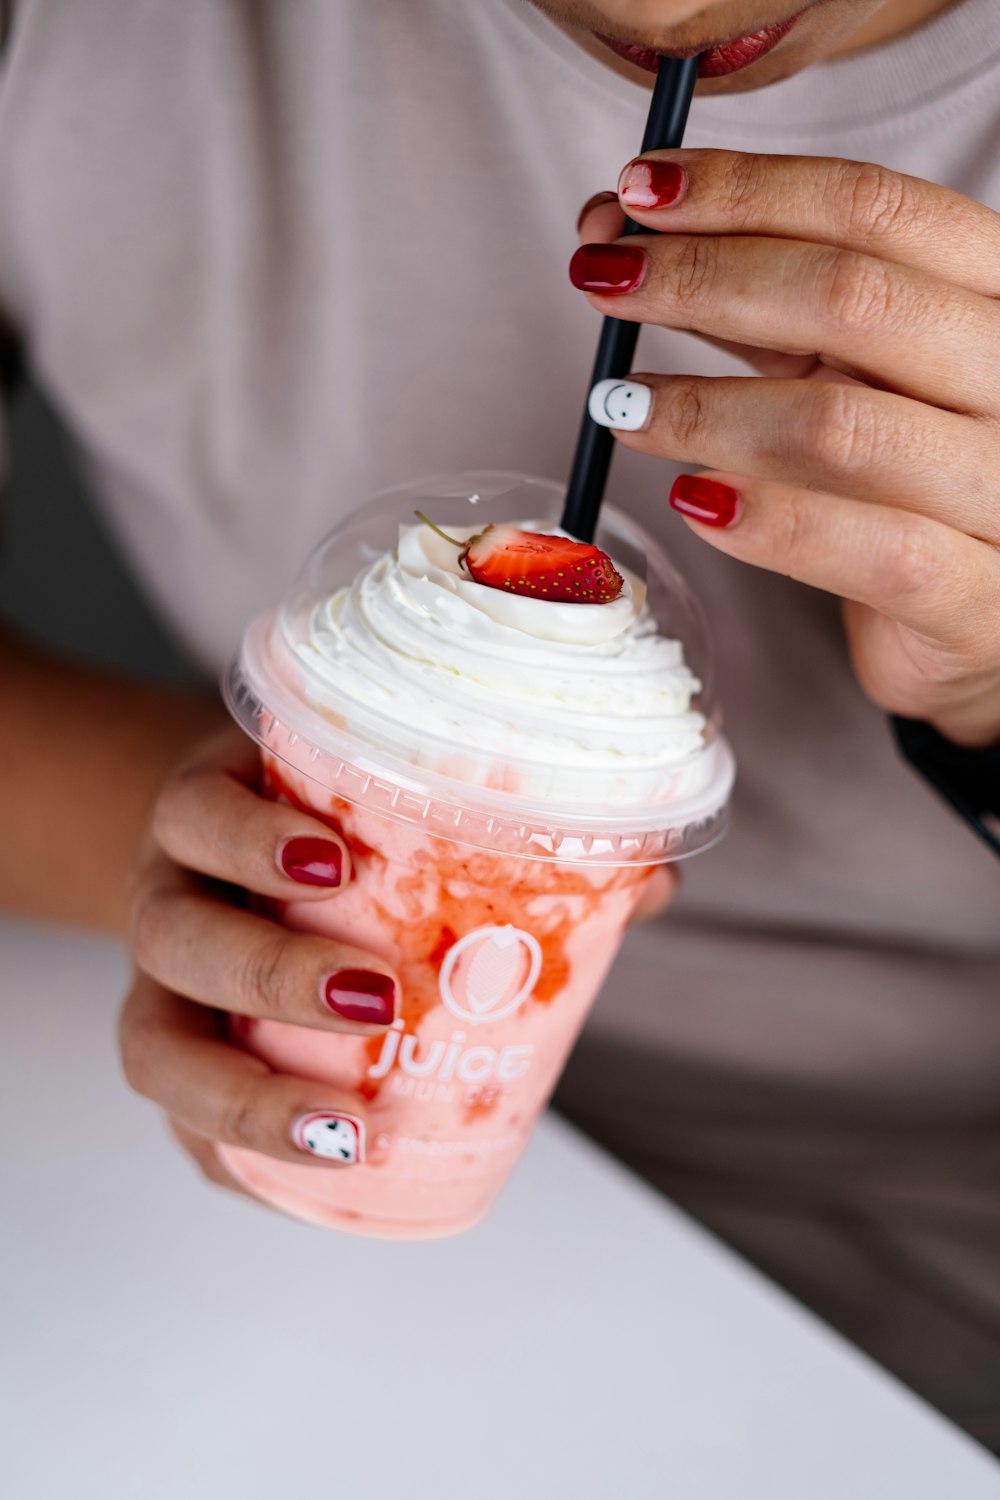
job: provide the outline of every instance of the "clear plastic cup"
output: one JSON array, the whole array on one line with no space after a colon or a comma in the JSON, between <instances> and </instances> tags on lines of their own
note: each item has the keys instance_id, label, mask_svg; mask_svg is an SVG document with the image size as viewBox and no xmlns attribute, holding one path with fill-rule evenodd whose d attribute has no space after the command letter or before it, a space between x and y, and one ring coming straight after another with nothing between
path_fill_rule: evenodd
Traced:
<instances>
[{"instance_id":1,"label":"clear plastic cup","mask_svg":"<svg viewBox=\"0 0 1000 1500\"><path fill-rule=\"evenodd\" d=\"M286 604L252 622L223 688L233 716L261 748L265 795L302 807L341 833L353 853L353 882L328 900L287 903L277 914L286 925L365 947L393 964L402 982L402 1013L385 1037L357 1038L266 1021L239 1021L239 1040L273 1067L356 1093L368 1118L365 1161L348 1169L323 1171L234 1148L221 1148L230 1170L257 1196L309 1221L379 1237L424 1238L459 1232L481 1219L517 1159L553 1089L653 868L708 847L724 833L735 766L714 703L707 632L696 604L658 545L631 520L607 507L596 542L647 586L647 605L662 635L679 641L702 686L695 705L706 720L702 744L666 767L626 755L612 776L581 763L556 766L498 742L461 748L419 722L388 724L377 699L334 702L303 648L314 611L395 543L399 528L422 510L444 528L532 520L555 530L563 502L560 486L516 474L479 473L432 480L387 491L335 529L316 550Z\"/></svg>"}]
</instances>

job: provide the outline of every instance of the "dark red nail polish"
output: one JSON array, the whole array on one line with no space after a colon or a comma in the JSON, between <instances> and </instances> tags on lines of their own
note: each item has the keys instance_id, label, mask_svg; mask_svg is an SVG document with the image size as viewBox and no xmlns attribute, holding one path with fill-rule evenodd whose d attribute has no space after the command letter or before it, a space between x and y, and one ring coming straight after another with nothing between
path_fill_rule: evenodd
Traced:
<instances>
[{"instance_id":1,"label":"dark red nail polish","mask_svg":"<svg viewBox=\"0 0 1000 1500\"><path fill-rule=\"evenodd\" d=\"M709 526L721 528L731 525L737 517L741 503L741 495L730 486L703 476L681 475L675 481L670 492L669 503L678 512Z\"/></svg>"},{"instance_id":2,"label":"dark red nail polish","mask_svg":"<svg viewBox=\"0 0 1000 1500\"><path fill-rule=\"evenodd\" d=\"M687 182L687 175L684 168L673 162L645 160L640 159L629 164L624 170L619 182L619 194L626 207L647 211L652 211L675 205L683 195Z\"/></svg>"},{"instance_id":3,"label":"dark red nail polish","mask_svg":"<svg viewBox=\"0 0 1000 1500\"><path fill-rule=\"evenodd\" d=\"M331 840L314 837L292 837L280 848L279 863L282 870L289 878L301 884L333 888L341 885L343 876L343 851L340 845Z\"/></svg>"},{"instance_id":4,"label":"dark red nail polish","mask_svg":"<svg viewBox=\"0 0 1000 1500\"><path fill-rule=\"evenodd\" d=\"M351 1021L387 1026L393 1021L396 1009L396 987L392 978L382 973L360 969L344 969L330 976L324 983L322 992L325 1003L338 1015Z\"/></svg>"},{"instance_id":5,"label":"dark red nail polish","mask_svg":"<svg viewBox=\"0 0 1000 1500\"><path fill-rule=\"evenodd\" d=\"M594 209L605 204L618 202L618 196L617 192L605 190L597 193L587 200L583 206L578 217L576 227L578 234L587 215Z\"/></svg>"},{"instance_id":6,"label":"dark red nail polish","mask_svg":"<svg viewBox=\"0 0 1000 1500\"><path fill-rule=\"evenodd\" d=\"M618 295L634 291L642 281L647 259L646 252L637 246L614 244L588 244L580 247L574 254L570 263L569 272L571 282L578 289L602 295Z\"/></svg>"}]
</instances>

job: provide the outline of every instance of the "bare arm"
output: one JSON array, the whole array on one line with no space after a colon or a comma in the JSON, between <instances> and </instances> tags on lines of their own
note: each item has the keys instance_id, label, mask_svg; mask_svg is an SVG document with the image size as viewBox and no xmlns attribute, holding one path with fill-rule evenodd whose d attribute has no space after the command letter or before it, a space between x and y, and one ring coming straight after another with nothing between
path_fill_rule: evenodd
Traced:
<instances>
[{"instance_id":1,"label":"bare arm","mask_svg":"<svg viewBox=\"0 0 1000 1500\"><path fill-rule=\"evenodd\" d=\"M154 799L172 767L189 747L226 723L224 709L212 700L107 674L67 661L31 645L0 626L0 908L124 933L133 872Z\"/></svg>"}]
</instances>

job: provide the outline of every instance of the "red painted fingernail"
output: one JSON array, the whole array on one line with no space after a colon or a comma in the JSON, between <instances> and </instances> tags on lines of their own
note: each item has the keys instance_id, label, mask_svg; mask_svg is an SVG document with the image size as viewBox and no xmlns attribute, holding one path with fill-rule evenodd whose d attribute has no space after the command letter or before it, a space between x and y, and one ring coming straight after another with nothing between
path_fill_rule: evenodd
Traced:
<instances>
[{"instance_id":1,"label":"red painted fingernail","mask_svg":"<svg viewBox=\"0 0 1000 1500\"><path fill-rule=\"evenodd\" d=\"M344 860L342 847L333 841L317 837L301 836L289 839L281 847L278 858L281 869L288 877L300 884L334 888L342 885Z\"/></svg>"},{"instance_id":2,"label":"red painted fingernail","mask_svg":"<svg viewBox=\"0 0 1000 1500\"><path fill-rule=\"evenodd\" d=\"M721 528L731 525L737 518L741 505L741 496L736 490L725 484L702 476L690 475L681 475L674 481L669 498L670 506L680 513L709 526Z\"/></svg>"},{"instance_id":3,"label":"red painted fingernail","mask_svg":"<svg viewBox=\"0 0 1000 1500\"><path fill-rule=\"evenodd\" d=\"M576 225L578 234L587 215L594 209L608 203L614 203L618 201L618 193L606 190L597 193L587 200L580 212Z\"/></svg>"},{"instance_id":4,"label":"red painted fingernail","mask_svg":"<svg viewBox=\"0 0 1000 1500\"><path fill-rule=\"evenodd\" d=\"M571 282L577 289L604 295L618 295L634 291L642 281L647 261L646 252L639 247L616 244L588 244L580 247L574 254L570 263L569 272Z\"/></svg>"},{"instance_id":5,"label":"red painted fingernail","mask_svg":"<svg viewBox=\"0 0 1000 1500\"><path fill-rule=\"evenodd\" d=\"M396 1009L396 985L391 977L382 973L360 969L345 969L333 974L324 981L322 993L325 1004L340 1017L356 1022L387 1026L393 1021Z\"/></svg>"},{"instance_id":6,"label":"red painted fingernail","mask_svg":"<svg viewBox=\"0 0 1000 1500\"><path fill-rule=\"evenodd\" d=\"M619 180L619 196L626 207L650 211L665 208L677 204L684 194L687 183L687 174L684 168L673 162L644 160L640 159L629 164L623 171Z\"/></svg>"}]
</instances>

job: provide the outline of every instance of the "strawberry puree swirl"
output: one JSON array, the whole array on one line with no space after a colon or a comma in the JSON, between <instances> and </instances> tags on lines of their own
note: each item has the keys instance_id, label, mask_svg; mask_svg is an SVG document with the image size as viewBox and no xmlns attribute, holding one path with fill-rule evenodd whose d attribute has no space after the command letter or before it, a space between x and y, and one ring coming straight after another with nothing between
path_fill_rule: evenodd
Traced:
<instances>
[{"instance_id":1,"label":"strawberry puree swirl","mask_svg":"<svg viewBox=\"0 0 1000 1500\"><path fill-rule=\"evenodd\" d=\"M661 636L645 603L645 584L621 567L625 582L620 598L605 604L559 603L509 594L474 581L460 565L457 549L422 525L401 528L398 550L373 560L348 586L315 604L294 647L312 706L357 732L359 720L378 724L385 743L408 758L442 771L464 750L503 766L507 787L530 794L545 794L557 785L563 799L573 797L573 770L586 771L586 797L593 798L595 772L610 803L627 796L636 771L672 767L703 748L706 723L691 703L701 685L685 663L681 643ZM473 534L469 528L453 533L461 540ZM435 766L435 743L441 745L441 762ZM525 523L524 529L544 530L540 524Z\"/></svg>"}]
</instances>

